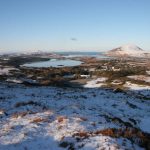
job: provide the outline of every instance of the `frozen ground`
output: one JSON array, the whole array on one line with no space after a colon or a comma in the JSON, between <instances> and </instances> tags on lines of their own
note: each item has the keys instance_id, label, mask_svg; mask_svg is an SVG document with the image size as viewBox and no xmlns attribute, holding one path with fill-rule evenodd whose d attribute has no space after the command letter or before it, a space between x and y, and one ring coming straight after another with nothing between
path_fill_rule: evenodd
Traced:
<instances>
[{"instance_id":1,"label":"frozen ground","mask_svg":"<svg viewBox=\"0 0 150 150\"><path fill-rule=\"evenodd\" d=\"M26 87L26 86L8 83L0 83L0 150L59 150L63 149L100 150L126 150L124 149L133 150L144 149L140 145L136 136L134 135L132 139L128 138L129 135L124 136L118 133L117 137L113 137L111 129L118 129L126 130L127 128L136 129L142 132L150 133L150 101L139 98L138 97L137 89L133 89L128 93L119 93L109 89L96 88L89 89L83 88L79 89L47 87ZM99 81L103 83L103 80ZM136 94L131 94L132 92Z\"/></svg>"},{"instance_id":2,"label":"frozen ground","mask_svg":"<svg viewBox=\"0 0 150 150\"><path fill-rule=\"evenodd\" d=\"M145 85L141 85L132 83L129 81L127 81L124 85L124 87L126 87L130 89L131 93L136 95L139 96L146 96L146 99L147 97L150 101L150 86Z\"/></svg>"},{"instance_id":3,"label":"frozen ground","mask_svg":"<svg viewBox=\"0 0 150 150\"><path fill-rule=\"evenodd\" d=\"M140 75L135 75L133 76L128 76L128 78L136 80L138 80L146 82L150 82L150 76Z\"/></svg>"}]
</instances>

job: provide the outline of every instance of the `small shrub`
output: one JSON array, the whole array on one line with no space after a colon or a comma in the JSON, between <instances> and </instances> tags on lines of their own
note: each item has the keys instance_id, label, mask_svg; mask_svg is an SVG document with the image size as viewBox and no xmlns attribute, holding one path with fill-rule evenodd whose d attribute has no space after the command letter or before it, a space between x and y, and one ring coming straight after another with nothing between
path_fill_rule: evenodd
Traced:
<instances>
[{"instance_id":1,"label":"small shrub","mask_svg":"<svg viewBox=\"0 0 150 150\"><path fill-rule=\"evenodd\" d=\"M57 119L58 122L60 123L64 122L67 118L68 117L62 116L58 116Z\"/></svg>"},{"instance_id":2,"label":"small shrub","mask_svg":"<svg viewBox=\"0 0 150 150\"><path fill-rule=\"evenodd\" d=\"M32 120L31 123L35 123L46 122L48 121L48 119L42 118L36 118Z\"/></svg>"}]
</instances>

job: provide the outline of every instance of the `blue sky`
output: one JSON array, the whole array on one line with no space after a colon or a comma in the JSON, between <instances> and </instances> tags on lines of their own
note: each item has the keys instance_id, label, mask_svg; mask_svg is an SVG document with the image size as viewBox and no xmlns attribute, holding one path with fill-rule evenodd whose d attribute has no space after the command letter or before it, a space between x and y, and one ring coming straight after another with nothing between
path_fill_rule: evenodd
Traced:
<instances>
[{"instance_id":1,"label":"blue sky","mask_svg":"<svg viewBox=\"0 0 150 150\"><path fill-rule=\"evenodd\" d=\"M130 43L135 44L146 50L150 50L150 0L0 0L0 50L14 50L18 51L25 50L68 50L88 50L99 51L108 50L119 46L123 44Z\"/></svg>"}]
</instances>

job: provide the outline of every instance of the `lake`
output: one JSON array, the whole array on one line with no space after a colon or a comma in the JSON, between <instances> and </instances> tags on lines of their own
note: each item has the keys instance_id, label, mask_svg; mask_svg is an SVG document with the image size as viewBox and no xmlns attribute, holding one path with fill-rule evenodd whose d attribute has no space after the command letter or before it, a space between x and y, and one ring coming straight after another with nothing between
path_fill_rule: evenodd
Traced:
<instances>
[{"instance_id":1,"label":"lake","mask_svg":"<svg viewBox=\"0 0 150 150\"><path fill-rule=\"evenodd\" d=\"M33 63L27 63L21 66L26 67L35 67L39 68L46 67L44 68L51 67L59 67L57 68L62 67L71 67L80 65L80 64L84 62L68 59L63 60L57 59L52 59L48 61L35 62Z\"/></svg>"},{"instance_id":2,"label":"lake","mask_svg":"<svg viewBox=\"0 0 150 150\"><path fill-rule=\"evenodd\" d=\"M28 67L34 67L38 68L39 66L39 68L46 67L44 68L51 67L58 67L56 68L65 67L71 67L80 65L80 64L84 62L81 61L73 60L70 58L79 57L96 57L98 59L110 59L110 57L105 56L104 53L100 52L55 52L55 54L57 54L61 55L67 59L51 59L48 61L44 61L31 63L27 63L21 66Z\"/></svg>"}]
</instances>

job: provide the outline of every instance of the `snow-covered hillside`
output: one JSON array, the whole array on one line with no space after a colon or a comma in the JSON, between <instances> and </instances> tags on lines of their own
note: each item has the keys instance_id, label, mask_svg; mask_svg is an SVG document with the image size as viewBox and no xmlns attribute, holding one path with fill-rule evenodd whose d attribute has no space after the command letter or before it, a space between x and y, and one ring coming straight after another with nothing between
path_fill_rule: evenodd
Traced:
<instances>
[{"instance_id":1,"label":"snow-covered hillside","mask_svg":"<svg viewBox=\"0 0 150 150\"><path fill-rule=\"evenodd\" d=\"M124 56L129 57L150 57L150 52L148 52L135 45L131 44L128 44L124 45L120 47L114 49L107 52L106 55L111 56L115 56L120 57Z\"/></svg>"},{"instance_id":2,"label":"snow-covered hillside","mask_svg":"<svg viewBox=\"0 0 150 150\"><path fill-rule=\"evenodd\" d=\"M65 88L45 87L28 87L21 85L4 83L0 83L0 149L3 150L68 150L74 149L87 150L123 150L127 149L134 150L145 150L140 146L144 146L147 148L149 145L150 121L150 101L138 98L138 93L134 95L131 91L127 94L107 89L88 89L84 88L79 89ZM149 91L144 91L148 94L149 94Z\"/></svg>"}]
</instances>

